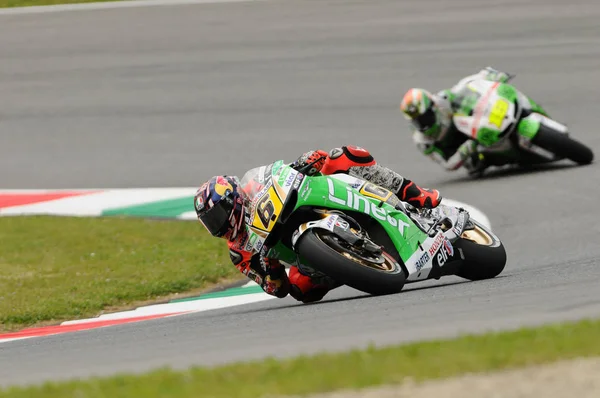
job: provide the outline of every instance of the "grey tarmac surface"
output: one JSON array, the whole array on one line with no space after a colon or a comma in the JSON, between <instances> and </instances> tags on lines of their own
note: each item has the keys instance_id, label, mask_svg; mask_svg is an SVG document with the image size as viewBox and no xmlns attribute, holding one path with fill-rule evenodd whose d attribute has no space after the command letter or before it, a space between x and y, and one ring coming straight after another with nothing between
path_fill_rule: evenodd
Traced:
<instances>
[{"instance_id":1,"label":"grey tarmac surface","mask_svg":"<svg viewBox=\"0 0 600 398\"><path fill-rule=\"evenodd\" d=\"M348 288L336 290L316 305L299 305L290 298L228 309L58 336L0 344L0 384L7 385L169 366L209 365L273 355L283 356L446 336L600 315L599 211L595 204L600 193L597 164L579 168L566 164L530 173L497 172L482 180L472 182L461 173L446 173L415 150L397 106L405 89L416 85L438 90L488 64L518 74L515 83L571 128L575 136L596 150L600 145L597 129L600 74L600 3L594 0L578 1L503 0L489 4L478 1L274 1L0 16L0 188L33 188L194 186L215 173L237 173L277 158L292 160L305 150L351 143L369 148L378 160L424 185L439 188L446 197L468 202L485 211L506 246L509 261L505 273L496 280L472 283L453 278L407 287L403 294L374 298Z\"/></svg>"}]
</instances>

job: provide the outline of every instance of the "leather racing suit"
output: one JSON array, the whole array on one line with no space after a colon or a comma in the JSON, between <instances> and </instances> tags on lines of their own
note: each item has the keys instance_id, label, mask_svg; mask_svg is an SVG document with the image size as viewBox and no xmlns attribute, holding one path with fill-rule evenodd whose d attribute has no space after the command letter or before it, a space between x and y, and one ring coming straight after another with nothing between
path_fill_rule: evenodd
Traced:
<instances>
[{"instance_id":1,"label":"leather racing suit","mask_svg":"<svg viewBox=\"0 0 600 398\"><path fill-rule=\"evenodd\" d=\"M249 241L248 228L242 228L233 240L228 240L230 258L239 271L261 286L266 293L281 298L285 297L289 294L299 301L306 303L321 300L328 291L341 285L326 276L313 272L307 267L292 265L288 276L285 271L285 267L277 260L266 257L269 249L263 245L258 253L253 250L253 246ZM378 164L367 150L353 146L345 146L331 150L329 153L321 150L307 152L290 165L298 169L304 166L314 158L324 157L313 171L328 175L338 173L346 173L364 179L393 191L402 200L416 207L434 208L441 202L441 197L438 191L421 188L412 181L389 169Z\"/></svg>"},{"instance_id":2,"label":"leather racing suit","mask_svg":"<svg viewBox=\"0 0 600 398\"><path fill-rule=\"evenodd\" d=\"M442 90L433 95L432 101L438 106L441 128L441 133L435 139L416 129L413 132L413 141L422 153L429 157L447 170L452 171L464 166L471 174L479 172L491 165L501 165L505 163L505 157L501 154L506 148L487 148L478 144L476 140L471 139L457 129L453 121L453 115L460 105L453 101L461 91L465 90L470 82L480 79L504 83L510 80L513 76L488 66L477 73L463 78L451 88ZM532 112L540 113L547 116L544 110L532 100L519 92L519 98L525 108L530 108Z\"/></svg>"}]
</instances>

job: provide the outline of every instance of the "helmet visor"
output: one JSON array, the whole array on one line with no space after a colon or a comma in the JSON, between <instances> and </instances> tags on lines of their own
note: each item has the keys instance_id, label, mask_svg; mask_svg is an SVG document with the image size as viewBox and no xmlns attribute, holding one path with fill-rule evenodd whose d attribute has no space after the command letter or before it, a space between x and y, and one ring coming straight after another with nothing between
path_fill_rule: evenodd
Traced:
<instances>
[{"instance_id":1,"label":"helmet visor","mask_svg":"<svg viewBox=\"0 0 600 398\"><path fill-rule=\"evenodd\" d=\"M199 220L212 235L218 237L223 236L229 229L231 225L230 220L234 205L230 198L224 198L212 207L198 216Z\"/></svg>"},{"instance_id":2,"label":"helmet visor","mask_svg":"<svg viewBox=\"0 0 600 398\"><path fill-rule=\"evenodd\" d=\"M434 110L430 107L426 112L421 115L417 117L412 119L412 124L420 131L424 132L429 129L433 127L436 123L436 115Z\"/></svg>"}]
</instances>

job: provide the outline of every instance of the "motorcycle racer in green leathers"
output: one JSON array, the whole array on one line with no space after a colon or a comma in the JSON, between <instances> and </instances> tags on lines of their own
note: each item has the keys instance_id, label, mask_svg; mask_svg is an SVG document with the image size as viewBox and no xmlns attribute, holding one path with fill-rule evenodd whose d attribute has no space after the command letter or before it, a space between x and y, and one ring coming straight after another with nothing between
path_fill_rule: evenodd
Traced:
<instances>
[{"instance_id":1,"label":"motorcycle racer in green leathers","mask_svg":"<svg viewBox=\"0 0 600 398\"><path fill-rule=\"evenodd\" d=\"M471 175L479 173L489 166L506 164L506 159L503 153L504 149L485 147L458 130L454 123L453 116L461 106L460 102L457 98L461 92L468 89L468 84L478 79L505 83L513 76L489 66L481 69L478 73L465 77L449 89L444 89L434 94L422 88L410 88L404 95L400 105L400 109L406 119L411 122L414 143L424 154L449 171L454 171L464 166ZM537 104L521 92L517 92L519 101L523 107L532 113L539 113L548 117L546 112Z\"/></svg>"}]
</instances>

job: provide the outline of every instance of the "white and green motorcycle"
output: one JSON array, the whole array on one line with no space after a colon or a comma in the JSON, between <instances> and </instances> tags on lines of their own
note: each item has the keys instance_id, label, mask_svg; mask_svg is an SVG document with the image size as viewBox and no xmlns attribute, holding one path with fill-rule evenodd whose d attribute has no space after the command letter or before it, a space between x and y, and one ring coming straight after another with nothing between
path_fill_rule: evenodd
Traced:
<instances>
[{"instance_id":1,"label":"white and green motorcycle","mask_svg":"<svg viewBox=\"0 0 600 398\"><path fill-rule=\"evenodd\" d=\"M469 138L474 140L495 159L491 165L519 165L525 167L567 159L581 165L592 163L594 156L592 150L571 136L566 126L550 118L544 109L513 86L507 82L515 76L511 75L505 82L499 82L484 80L473 80L452 97L452 107L455 111L453 121L457 129ZM489 155L478 152L468 160L472 164L486 164L482 160ZM482 174L483 169L473 174Z\"/></svg>"},{"instance_id":2,"label":"white and green motorcycle","mask_svg":"<svg viewBox=\"0 0 600 398\"><path fill-rule=\"evenodd\" d=\"M494 278L502 272L506 263L506 253L502 243L494 233L469 215L465 209L442 205L430 210L418 210L400 200L390 191L367 181L344 174L307 176L286 165L280 160L270 165L258 167L247 172L241 179L241 184L251 198L251 208L247 216L248 239L245 250L259 252L265 244L269 249L268 256L299 267L315 275L327 276L340 283L373 295L387 294L400 292L405 284L455 275L471 280Z\"/></svg>"}]
</instances>

